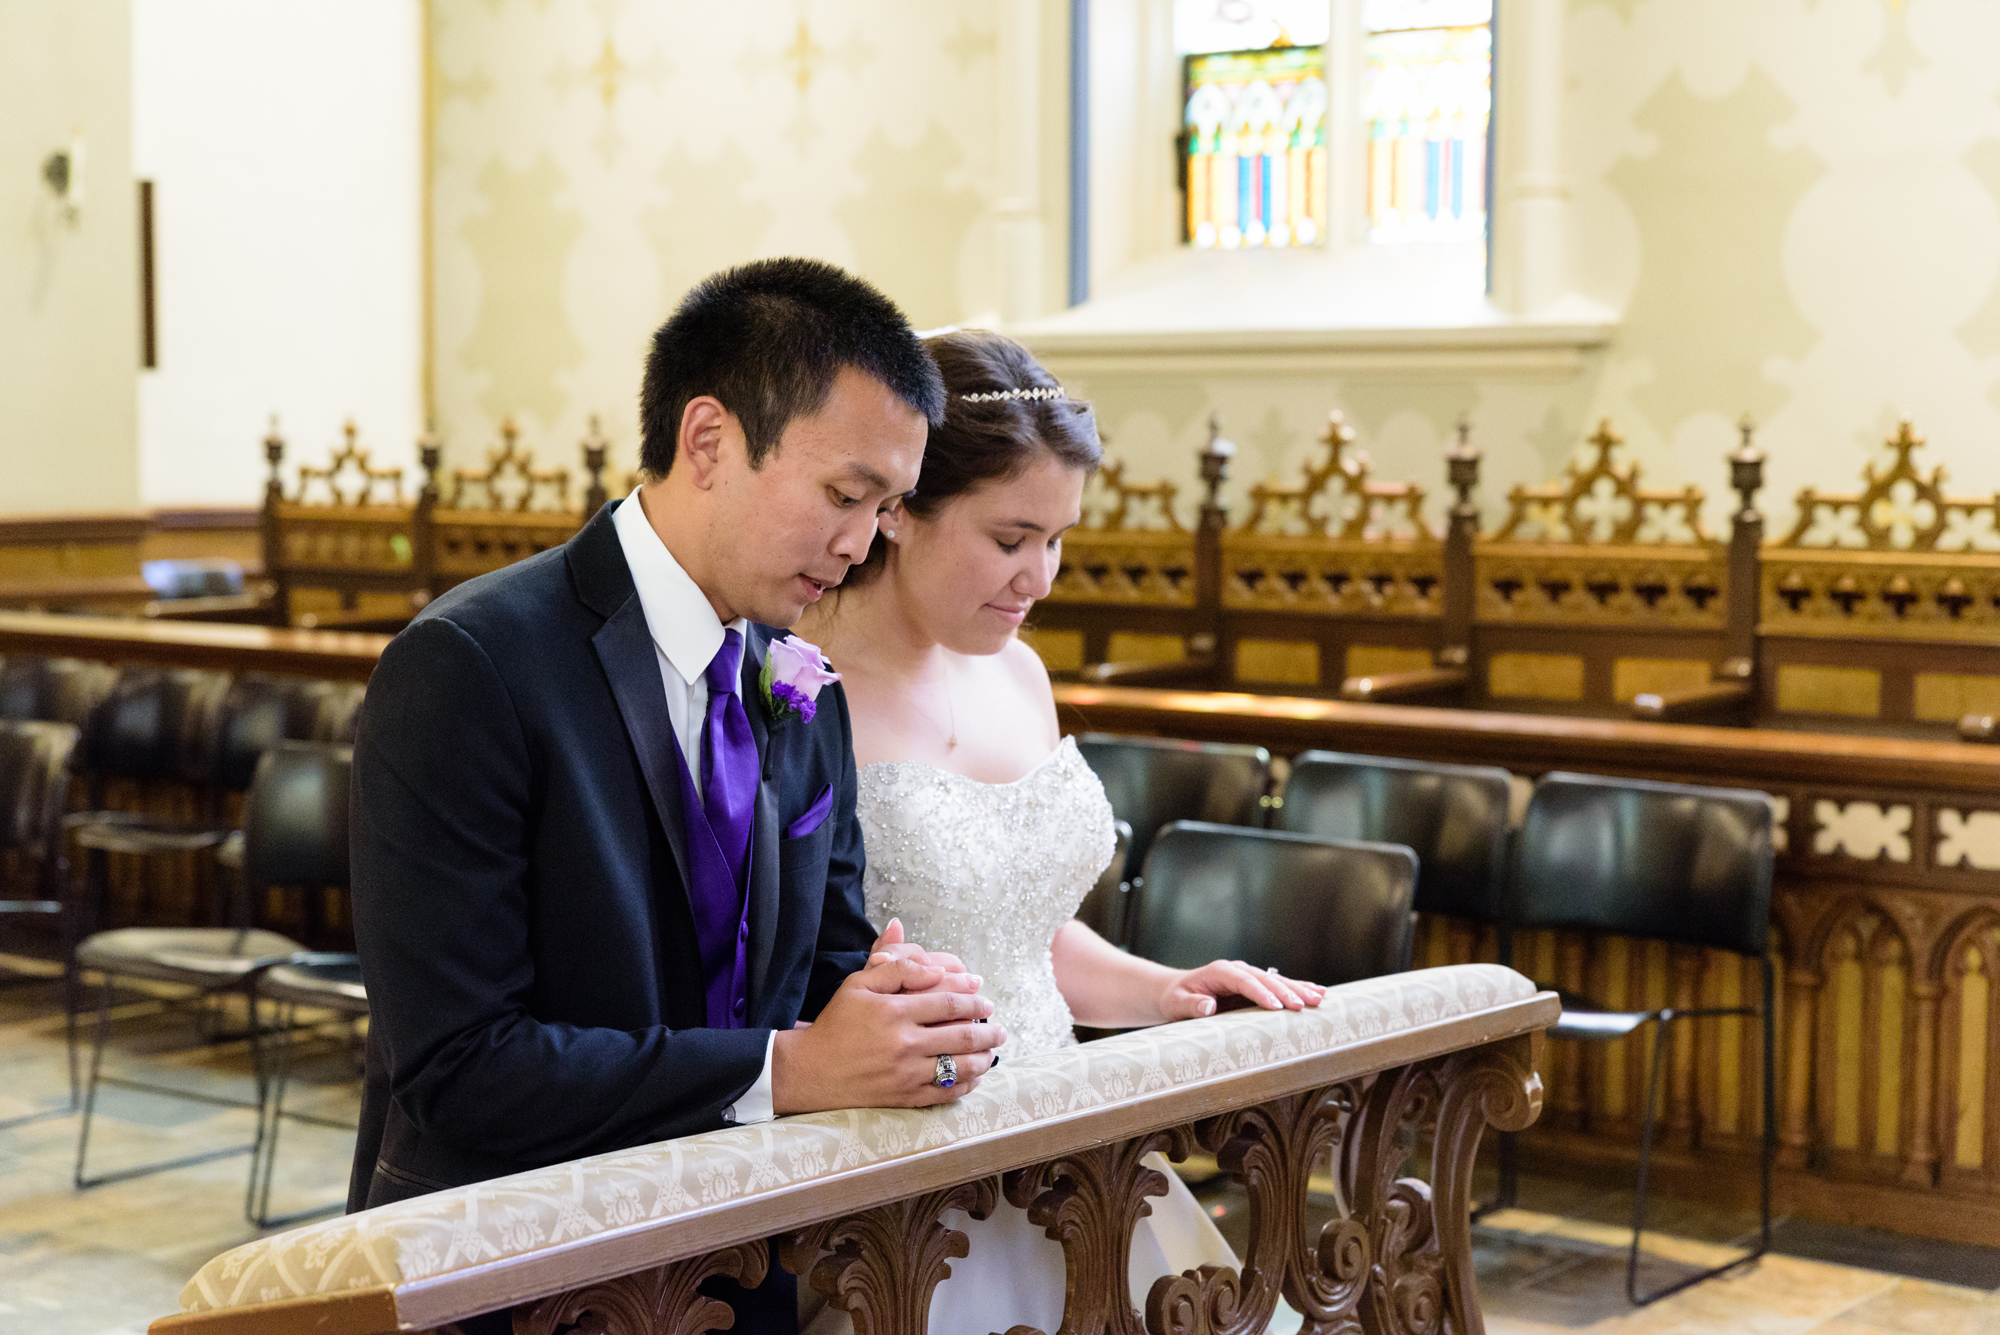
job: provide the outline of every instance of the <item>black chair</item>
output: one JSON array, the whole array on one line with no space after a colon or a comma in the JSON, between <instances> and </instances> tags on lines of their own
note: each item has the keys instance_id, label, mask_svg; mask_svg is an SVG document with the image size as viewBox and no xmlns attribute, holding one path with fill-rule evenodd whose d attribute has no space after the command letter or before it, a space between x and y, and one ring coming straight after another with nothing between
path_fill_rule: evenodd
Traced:
<instances>
[{"instance_id":1,"label":"black chair","mask_svg":"<svg viewBox=\"0 0 2000 1335\"><path fill-rule=\"evenodd\" d=\"M1419 865L1409 848L1195 822L1174 822L1159 833L1146 859L1143 878L1133 883L1130 932L1132 953L1175 968L1194 968L1218 958L1236 958L1304 980L1331 985L1407 970L1412 946L1412 900Z\"/></svg>"},{"instance_id":2,"label":"black chair","mask_svg":"<svg viewBox=\"0 0 2000 1335\"><path fill-rule=\"evenodd\" d=\"M1506 884L1511 777L1500 768L1452 765L1324 751L1308 751L1295 759L1277 810L1277 828L1301 834L1404 845L1414 850L1420 864L1414 904L1419 912L1465 918L1484 924L1501 924Z\"/></svg>"},{"instance_id":3,"label":"black chair","mask_svg":"<svg viewBox=\"0 0 2000 1335\"><path fill-rule=\"evenodd\" d=\"M1087 893L1074 916L1113 944L1123 944L1130 885L1125 877L1132 840L1132 828L1128 822L1117 819L1114 823L1114 849L1112 857L1092 890Z\"/></svg>"},{"instance_id":4,"label":"black chair","mask_svg":"<svg viewBox=\"0 0 2000 1335\"><path fill-rule=\"evenodd\" d=\"M84 1187L247 1151L258 1160L265 1122L266 1084L260 1059L257 1101L248 1103L102 1074L102 1057L109 1030L109 1003L115 978L134 977L186 987L206 1002L240 989L249 998L262 972L306 953L302 944L276 933L242 928L128 928L94 934L77 949L77 965L103 974L97 1029L83 1101L84 1117L77 1148L76 1185ZM281 742L265 750L254 770L246 810L242 884L247 897L272 886L347 886L348 798L351 750L315 744ZM254 1142L93 1177L86 1172L88 1141L97 1085L107 1083L228 1106L257 1108L259 1136ZM256 1030L255 1001L251 1000L253 1038Z\"/></svg>"},{"instance_id":5,"label":"black chair","mask_svg":"<svg viewBox=\"0 0 2000 1335\"><path fill-rule=\"evenodd\" d=\"M1078 749L1100 778L1116 817L1130 823L1133 833L1128 865L1143 870L1155 834L1168 823L1181 820L1261 827L1271 768L1270 754L1261 747L1091 733L1077 737Z\"/></svg>"},{"instance_id":6,"label":"black chair","mask_svg":"<svg viewBox=\"0 0 2000 1335\"><path fill-rule=\"evenodd\" d=\"M14 897L22 892L10 885L0 903L0 925L18 917L55 917L64 960L74 947L75 919L63 899L66 866L61 835L68 800L71 758L80 736L76 728L68 724L34 721L0 720L0 854L11 858L14 872L24 873L26 898ZM0 1129L76 1110L78 1098L78 1074L73 1040L70 1047L70 1101L65 1108L28 1114L0 1122ZM31 974L7 975L6 982L37 982L46 980Z\"/></svg>"},{"instance_id":7,"label":"black chair","mask_svg":"<svg viewBox=\"0 0 2000 1335\"><path fill-rule=\"evenodd\" d=\"M355 682L327 683L329 690L319 701L311 731L304 739L346 745L353 745L365 688L363 684Z\"/></svg>"},{"instance_id":8,"label":"black chair","mask_svg":"<svg viewBox=\"0 0 2000 1335\"><path fill-rule=\"evenodd\" d=\"M349 884L349 803L352 763L351 747L289 741L267 751L260 760L245 815L243 876L254 893L273 887L345 890ZM246 1199L246 1216L259 1227L273 1227L337 1208L345 1201L277 1218L271 1217L269 1205L281 1118L344 1126L309 1114L285 1113L283 1105L291 1065L293 1032L298 1006L336 1011L354 1024L368 1013L357 957L349 952L300 954L254 976L251 983L252 1028L256 1036L262 1098L258 1136ZM260 1018L259 1000L274 1004L276 1025L267 1027Z\"/></svg>"},{"instance_id":9,"label":"black chair","mask_svg":"<svg viewBox=\"0 0 2000 1335\"><path fill-rule=\"evenodd\" d=\"M1762 974L1761 1006L1615 1011L1557 988L1564 1010L1550 1037L1599 1042L1626 1038L1648 1025L1658 1025L1648 1084L1626 1284L1629 1301L1641 1306L1765 1255L1771 1244L1771 1169L1776 1143L1773 968L1767 952L1773 865L1773 800L1762 792L1555 773L1537 783L1517 844L1510 915L1516 928L1577 929L1710 948L1757 958ZM1760 1159L1760 1235L1754 1250L1738 1259L1683 1278L1647 1295L1638 1292L1637 1268L1646 1215L1649 1168L1661 1068L1676 1022L1698 1017L1760 1016L1763 1042L1763 1129Z\"/></svg>"},{"instance_id":10,"label":"black chair","mask_svg":"<svg viewBox=\"0 0 2000 1335\"><path fill-rule=\"evenodd\" d=\"M118 674L110 665L69 658L10 657L0 664L0 719L63 722L79 728L85 727L94 708L107 696Z\"/></svg>"}]
</instances>

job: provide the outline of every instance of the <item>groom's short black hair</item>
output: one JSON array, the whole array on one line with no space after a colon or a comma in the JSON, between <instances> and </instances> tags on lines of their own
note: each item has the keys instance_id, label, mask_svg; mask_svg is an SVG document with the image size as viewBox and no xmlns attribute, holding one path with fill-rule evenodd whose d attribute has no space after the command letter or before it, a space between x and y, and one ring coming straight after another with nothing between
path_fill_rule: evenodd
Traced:
<instances>
[{"instance_id":1,"label":"groom's short black hair","mask_svg":"<svg viewBox=\"0 0 2000 1335\"><path fill-rule=\"evenodd\" d=\"M824 405L840 368L850 365L880 381L936 427L943 419L945 394L938 369L896 304L869 283L825 262L802 258L780 258L751 262L722 271L698 283L654 335L641 393L641 466L654 477L665 476L674 461L679 427L688 402L701 395L714 396L741 421L752 467L759 467L794 418L811 414Z\"/></svg>"}]
</instances>

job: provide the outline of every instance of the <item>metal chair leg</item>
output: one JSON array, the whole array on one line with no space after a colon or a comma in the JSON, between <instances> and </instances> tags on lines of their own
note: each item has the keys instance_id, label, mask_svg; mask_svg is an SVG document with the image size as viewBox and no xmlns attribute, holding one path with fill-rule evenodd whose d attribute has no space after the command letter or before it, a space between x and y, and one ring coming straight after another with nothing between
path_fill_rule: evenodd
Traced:
<instances>
[{"instance_id":1,"label":"metal chair leg","mask_svg":"<svg viewBox=\"0 0 2000 1335\"><path fill-rule=\"evenodd\" d=\"M108 1037L113 976L107 973L102 976L98 1015L87 1082L85 1086L77 1156L73 1178L75 1186L80 1189L95 1184L86 1178L85 1169L88 1139L100 1077L103 1051Z\"/></svg>"}]
</instances>

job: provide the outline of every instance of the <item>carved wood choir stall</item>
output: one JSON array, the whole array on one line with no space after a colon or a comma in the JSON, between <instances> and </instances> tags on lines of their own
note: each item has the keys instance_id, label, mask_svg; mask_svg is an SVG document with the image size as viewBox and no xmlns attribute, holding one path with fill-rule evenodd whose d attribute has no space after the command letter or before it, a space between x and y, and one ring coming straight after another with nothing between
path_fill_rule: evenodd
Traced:
<instances>
[{"instance_id":1,"label":"carved wood choir stall","mask_svg":"<svg viewBox=\"0 0 2000 1335\"><path fill-rule=\"evenodd\" d=\"M397 630L430 600L455 584L566 542L606 500L603 476L608 448L594 417L580 451L589 483L573 500L569 470L537 467L510 417L480 468L460 467L441 477L442 446L429 434L417 443L423 479L413 498L405 495L402 468L375 466L351 422L326 465L300 464L293 491L287 495L280 472L286 446L274 427L264 443L269 472L261 520L264 566L275 592L267 611L272 624L378 630Z\"/></svg>"},{"instance_id":2,"label":"carved wood choir stall","mask_svg":"<svg viewBox=\"0 0 2000 1335\"><path fill-rule=\"evenodd\" d=\"M1060 1243L1065 1268L1063 1332L1095 1335L1251 1335L1267 1325L1281 1296L1318 1331L1363 1330L1385 1335L1482 1335L1468 1216L1471 1167L1483 1128L1522 1129L1542 1103L1534 1059L1559 1002L1507 969L1469 966L1377 978L1332 989L1322 1007L1302 1013L1237 1012L1118 1036L1008 1064L956 1103L937 1108L820 1113L663 1142L426 1196L261 1239L209 1261L182 1291L182 1313L153 1322L152 1335L382 1335L397 1330L453 1331L467 1316L510 1309L516 1335L548 1335L576 1324L599 1335L690 1335L727 1326L732 1315L696 1287L714 1274L757 1285L775 1259L827 1302L851 1314L857 1335L923 1335L934 1290L979 1238L949 1226L949 1210L987 1219L1003 1196ZM1139 1312L1130 1301L1127 1259L1134 1226L1168 1184L1144 1159L1156 1150L1177 1161L1200 1149L1246 1186L1251 1234L1240 1272L1217 1266L1155 1280ZM1311 1179L1329 1171L1339 1188L1332 1219L1314 1234L1307 1225Z\"/></svg>"},{"instance_id":3,"label":"carved wood choir stall","mask_svg":"<svg viewBox=\"0 0 2000 1335\"><path fill-rule=\"evenodd\" d=\"M1221 494L1233 448L1215 428L1199 460L1205 491L1190 529L1176 511L1173 483L1132 484L1114 461L1093 485L1084 523L1066 537L1062 570L1027 634L1059 677L1459 705L1537 712L1735 722L1991 739L2000 689L2000 501L1949 497L1939 468L1923 472L1912 457L1924 442L1905 421L1889 441L1890 463L1869 469L1856 494L1801 493L1798 523L1770 544L1755 504L1763 469L1748 426L1726 465L1738 502L1726 539L1706 531L1700 488L1645 489L1609 423L1600 426L1561 480L1511 488L1503 524L1482 534L1473 498L1480 460L1463 427L1445 462L1454 498L1443 535L1426 526L1418 485L1377 482L1338 413L1321 439L1326 453L1293 488L1262 481L1249 489L1249 514L1233 525Z\"/></svg>"}]
</instances>

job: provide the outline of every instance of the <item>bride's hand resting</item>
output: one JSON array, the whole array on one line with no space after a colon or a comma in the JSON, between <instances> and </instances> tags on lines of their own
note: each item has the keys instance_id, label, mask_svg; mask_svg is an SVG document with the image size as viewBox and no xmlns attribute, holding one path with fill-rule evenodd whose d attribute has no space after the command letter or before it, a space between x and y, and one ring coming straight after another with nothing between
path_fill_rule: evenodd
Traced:
<instances>
[{"instance_id":1,"label":"bride's hand resting","mask_svg":"<svg viewBox=\"0 0 2000 1335\"><path fill-rule=\"evenodd\" d=\"M921 986L905 990L916 992L928 991L938 986L947 986L950 990L977 992L981 981L977 976L969 975L962 962L954 955L947 952L926 951L916 944L906 942L900 919L892 918L871 948L868 964L872 965L898 960L912 960L928 969L935 969L941 972L938 982L928 987Z\"/></svg>"},{"instance_id":2,"label":"bride's hand resting","mask_svg":"<svg viewBox=\"0 0 2000 1335\"><path fill-rule=\"evenodd\" d=\"M1266 1010L1295 1010L1318 1005L1326 990L1322 985L1290 979L1271 971L1256 969L1241 961L1218 960L1202 967L1178 973L1160 995L1158 1005L1165 1021L1213 1016L1224 999L1238 996Z\"/></svg>"}]
</instances>

